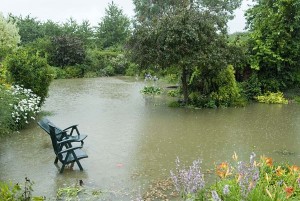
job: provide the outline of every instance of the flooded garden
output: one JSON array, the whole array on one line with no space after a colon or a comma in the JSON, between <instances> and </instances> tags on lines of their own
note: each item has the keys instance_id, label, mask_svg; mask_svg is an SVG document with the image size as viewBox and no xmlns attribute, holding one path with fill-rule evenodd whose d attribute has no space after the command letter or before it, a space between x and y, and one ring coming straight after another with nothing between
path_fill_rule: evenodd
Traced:
<instances>
[{"instance_id":1,"label":"flooded garden","mask_svg":"<svg viewBox=\"0 0 300 201\"><path fill-rule=\"evenodd\" d=\"M15 134L1 138L0 151L0 180L17 182L22 183L26 176L34 182L34 194L43 195L50 199L54 199L59 188L70 186L81 180L89 188L103 192L103 196L98 199L106 200L133 200L138 193L145 193L151 185L170 177L170 170L175 170L175 161L178 156L183 164L190 165L194 159L202 159L202 170L208 173L218 164L224 161L229 161L235 151L241 159L248 160L251 153L272 157L274 161L299 165L300 149L299 145L300 131L300 106L296 104L279 105L253 104L240 108L199 109L177 108L168 107L169 99L163 95L157 96L146 96L140 93L145 85L144 81L123 77L105 77L101 78L57 80L51 83L49 96L42 109L47 118L62 128L75 124L79 124L79 130L88 136L82 149L90 156L80 161L85 171L80 172L76 164L73 171L67 169L61 175L53 163L55 157L52 147L50 137L35 123Z\"/></svg>"}]
</instances>

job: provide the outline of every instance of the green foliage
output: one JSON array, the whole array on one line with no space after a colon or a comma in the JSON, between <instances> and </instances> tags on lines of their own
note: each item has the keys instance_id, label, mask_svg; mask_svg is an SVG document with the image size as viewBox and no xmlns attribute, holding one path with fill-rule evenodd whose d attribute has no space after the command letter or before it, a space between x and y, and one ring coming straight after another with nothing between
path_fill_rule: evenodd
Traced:
<instances>
[{"instance_id":1,"label":"green foliage","mask_svg":"<svg viewBox=\"0 0 300 201\"><path fill-rule=\"evenodd\" d=\"M21 45L24 45L34 41L44 36L44 33L42 27L42 23L34 17L30 17L30 15L28 15L25 17L19 16L19 17L10 15L12 16L10 17L16 22L18 29L19 27L19 32L21 39Z\"/></svg>"},{"instance_id":2,"label":"green foliage","mask_svg":"<svg viewBox=\"0 0 300 201\"><path fill-rule=\"evenodd\" d=\"M260 96L255 97L257 101L261 103L276 104L276 103L281 104L287 104L288 102L289 101L285 99L282 92L272 93L274 92L266 92L266 93Z\"/></svg>"},{"instance_id":3,"label":"green foliage","mask_svg":"<svg viewBox=\"0 0 300 201\"><path fill-rule=\"evenodd\" d=\"M149 95L160 95L162 92L161 88L154 86L145 86L141 91L142 94Z\"/></svg>"},{"instance_id":4,"label":"green foliage","mask_svg":"<svg viewBox=\"0 0 300 201\"><path fill-rule=\"evenodd\" d=\"M299 179L300 167L295 165L281 164L273 164L272 158L261 156L259 161L255 160L256 155L252 152L249 162L242 161L238 161L238 157L235 153L233 156L234 162L223 162L215 165L215 172L217 177L214 183L205 186L202 170L197 161L194 161L192 166L187 169L182 169L176 161L176 170L178 174L171 173L171 177L178 193L183 193L182 197L184 200L195 201L204 201L208 200L219 201L238 201L242 200L249 201L276 201L280 200L285 201L299 200L300 196Z\"/></svg>"},{"instance_id":5,"label":"green foliage","mask_svg":"<svg viewBox=\"0 0 300 201\"><path fill-rule=\"evenodd\" d=\"M173 101L169 103L168 106L169 107L173 108L177 108L181 106L181 104L177 101Z\"/></svg>"},{"instance_id":6,"label":"green foliage","mask_svg":"<svg viewBox=\"0 0 300 201\"><path fill-rule=\"evenodd\" d=\"M97 32L96 35L101 45L101 47L106 48L113 46L124 45L130 34L130 22L128 17L124 15L122 9L120 9L112 2L105 11L105 15L97 28Z\"/></svg>"},{"instance_id":7,"label":"green foliage","mask_svg":"<svg viewBox=\"0 0 300 201\"><path fill-rule=\"evenodd\" d=\"M32 186L35 183L31 182L26 176L25 180L25 184L23 188L18 184L13 184L10 182L4 182L0 181L0 200L7 201L31 201L29 200L38 201L42 201L46 199L43 197L32 196L33 189Z\"/></svg>"},{"instance_id":8,"label":"green foliage","mask_svg":"<svg viewBox=\"0 0 300 201\"><path fill-rule=\"evenodd\" d=\"M11 87L4 85L0 85L0 115L1 113L0 120L0 135L8 134L15 130L23 129L31 120L34 120L37 115L40 111L40 106L39 108L40 101L40 97L36 96L30 89L25 89L21 87L16 85Z\"/></svg>"},{"instance_id":9,"label":"green foliage","mask_svg":"<svg viewBox=\"0 0 300 201\"><path fill-rule=\"evenodd\" d=\"M180 92L177 88L176 90L169 90L167 93L168 96L173 97L178 97Z\"/></svg>"},{"instance_id":10,"label":"green foliage","mask_svg":"<svg viewBox=\"0 0 300 201\"><path fill-rule=\"evenodd\" d=\"M249 79L241 83L242 88L242 92L248 100L252 100L255 99L256 96L261 95L261 84L256 74L253 74Z\"/></svg>"},{"instance_id":11,"label":"green foliage","mask_svg":"<svg viewBox=\"0 0 300 201\"><path fill-rule=\"evenodd\" d=\"M129 67L126 69L125 75L128 76L135 76L139 74L139 70L137 65L133 63L131 63L127 66Z\"/></svg>"},{"instance_id":12,"label":"green foliage","mask_svg":"<svg viewBox=\"0 0 300 201\"><path fill-rule=\"evenodd\" d=\"M30 53L27 49L21 48L5 60L5 65L9 73L9 76L12 82L15 84L22 86L27 89L32 89L33 93L41 97L41 105L44 101L48 94L49 87L52 80L51 70L48 65L46 59L42 58L36 53Z\"/></svg>"},{"instance_id":13,"label":"green foliage","mask_svg":"<svg viewBox=\"0 0 300 201\"><path fill-rule=\"evenodd\" d=\"M8 18L9 19L4 18L4 17L0 11L0 63L6 55L8 55L13 52L12 51L16 49L18 44L20 43L20 36L18 33L19 30L18 29L15 23L13 22ZM1 67L1 63L0 64L0 68Z\"/></svg>"},{"instance_id":14,"label":"green foliage","mask_svg":"<svg viewBox=\"0 0 300 201\"><path fill-rule=\"evenodd\" d=\"M124 75L127 71L127 69L128 69L130 65L131 67L132 72L128 71L128 73L136 73L136 66L128 61L123 53L124 52L116 51L105 50L90 49L87 53L86 66L89 66L86 68L88 72L95 72L97 76L109 76L113 75L120 74Z\"/></svg>"},{"instance_id":15,"label":"green foliage","mask_svg":"<svg viewBox=\"0 0 300 201\"><path fill-rule=\"evenodd\" d=\"M297 73L300 60L299 51L300 53L300 37L299 33L300 29L300 6L299 1L281 0L270 1L268 0L254 0L255 3L253 7L247 11L246 16L250 30L251 36L249 43L251 44L251 58L250 63L252 68L258 70L258 75L263 85L263 91L265 92L269 90L273 91L282 90L299 83L295 76Z\"/></svg>"},{"instance_id":16,"label":"green foliage","mask_svg":"<svg viewBox=\"0 0 300 201\"><path fill-rule=\"evenodd\" d=\"M227 68L222 70L216 78L215 82L218 88L218 90L210 94L210 97L215 101L217 106L224 106L226 107L232 105L240 96L240 90L235 79L233 66L229 65Z\"/></svg>"},{"instance_id":17,"label":"green foliage","mask_svg":"<svg viewBox=\"0 0 300 201\"><path fill-rule=\"evenodd\" d=\"M53 72L53 78L56 79L65 79L76 78L80 78L85 77L84 72L85 74L85 67L81 65L78 65L74 66L67 66L64 68L63 69L59 67L51 67L51 68Z\"/></svg>"},{"instance_id":18,"label":"green foliage","mask_svg":"<svg viewBox=\"0 0 300 201\"><path fill-rule=\"evenodd\" d=\"M89 21L85 20L80 24L76 23L78 22L72 18L69 18L61 27L60 25L61 34L59 35L53 35L56 36L61 36L66 35L75 38L79 39L83 43L84 47L91 47L95 46L94 43L94 34L93 29L90 24Z\"/></svg>"},{"instance_id":19,"label":"green foliage","mask_svg":"<svg viewBox=\"0 0 300 201\"><path fill-rule=\"evenodd\" d=\"M155 66L163 68L167 68L171 66L176 66L181 74L181 81L184 98L184 102L188 103L188 81L193 72L197 67L201 73L202 78L214 79L219 73L220 69L227 65L227 53L226 24L230 16L230 12L239 6L241 0L225 1L150 1L134 0L137 12L134 32L132 37L129 42L129 49L132 59L143 68L150 66ZM203 88L201 84L196 87Z\"/></svg>"},{"instance_id":20,"label":"green foliage","mask_svg":"<svg viewBox=\"0 0 300 201\"><path fill-rule=\"evenodd\" d=\"M93 190L80 186L76 184L76 185L66 187L62 188L59 188L57 191L56 199L59 200L98 200L100 195L102 194L102 192L98 190Z\"/></svg>"},{"instance_id":21,"label":"green foliage","mask_svg":"<svg viewBox=\"0 0 300 201\"><path fill-rule=\"evenodd\" d=\"M57 199L62 199L63 197L68 199L73 198L77 198L79 194L82 190L82 188L81 187L76 185L77 186L72 186L58 189L57 194Z\"/></svg>"},{"instance_id":22,"label":"green foliage","mask_svg":"<svg viewBox=\"0 0 300 201\"><path fill-rule=\"evenodd\" d=\"M21 187L17 184L14 185L10 182L5 183L0 181L0 200L11 200L13 201L22 200L22 196Z\"/></svg>"},{"instance_id":23,"label":"green foliage","mask_svg":"<svg viewBox=\"0 0 300 201\"><path fill-rule=\"evenodd\" d=\"M171 73L173 74L167 74L164 79L169 83L177 84L179 79L179 76L177 74Z\"/></svg>"},{"instance_id":24,"label":"green foliage","mask_svg":"<svg viewBox=\"0 0 300 201\"><path fill-rule=\"evenodd\" d=\"M191 94L190 92L189 99L190 100L189 103L193 106L199 108L217 108L217 106L215 100L211 99L211 97L204 95L203 95L198 92L192 92Z\"/></svg>"},{"instance_id":25,"label":"green foliage","mask_svg":"<svg viewBox=\"0 0 300 201\"><path fill-rule=\"evenodd\" d=\"M10 134L12 130L12 125L14 125L14 122L12 118L13 108L11 105L15 102L15 97L14 97L9 89L10 89L10 87L5 85L0 85L0 136Z\"/></svg>"},{"instance_id":26,"label":"green foliage","mask_svg":"<svg viewBox=\"0 0 300 201\"><path fill-rule=\"evenodd\" d=\"M86 54L84 45L82 41L79 38L65 35L66 36L56 36L51 39L51 47L49 50L49 64L60 67L71 66L78 64L82 64L84 62Z\"/></svg>"}]
</instances>

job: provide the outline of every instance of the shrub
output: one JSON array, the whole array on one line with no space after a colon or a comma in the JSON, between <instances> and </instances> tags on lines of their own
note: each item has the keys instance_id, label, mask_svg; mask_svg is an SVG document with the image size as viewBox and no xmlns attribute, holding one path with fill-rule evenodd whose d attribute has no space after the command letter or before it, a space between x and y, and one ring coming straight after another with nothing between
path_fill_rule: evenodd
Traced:
<instances>
[{"instance_id":1,"label":"shrub","mask_svg":"<svg viewBox=\"0 0 300 201\"><path fill-rule=\"evenodd\" d=\"M40 57L37 53L33 54L26 50L21 48L14 54L6 58L5 64L9 73L9 77L10 81L27 89L32 89L33 93L41 97L41 105L44 101L48 94L49 87L52 80L52 71L47 63L46 59Z\"/></svg>"},{"instance_id":2,"label":"shrub","mask_svg":"<svg viewBox=\"0 0 300 201\"><path fill-rule=\"evenodd\" d=\"M178 89L174 90L169 90L167 93L168 96L173 97L178 97L180 92L179 91Z\"/></svg>"},{"instance_id":3,"label":"shrub","mask_svg":"<svg viewBox=\"0 0 300 201\"><path fill-rule=\"evenodd\" d=\"M28 124L30 120L35 120L36 115L40 112L41 108L39 106L40 100L41 98L35 94L29 89L22 88L21 86L16 85L11 87L13 97L14 101L9 105L13 108L13 112L11 114L14 124L14 128L19 129L23 128L26 124Z\"/></svg>"},{"instance_id":4,"label":"shrub","mask_svg":"<svg viewBox=\"0 0 300 201\"><path fill-rule=\"evenodd\" d=\"M0 85L0 134L9 134L11 131L20 129L30 122L30 120L34 120L36 116L40 111L39 102L40 104L40 97L32 93L31 89L26 89L21 87L17 85L11 87L3 85Z\"/></svg>"},{"instance_id":5,"label":"shrub","mask_svg":"<svg viewBox=\"0 0 300 201\"><path fill-rule=\"evenodd\" d=\"M126 68L126 72L125 75L130 76L135 76L139 74L139 70L137 65L133 63L130 63L127 69Z\"/></svg>"},{"instance_id":6,"label":"shrub","mask_svg":"<svg viewBox=\"0 0 300 201\"><path fill-rule=\"evenodd\" d=\"M254 100L256 96L262 95L261 94L261 84L256 74L254 74L246 81L241 83L242 92L243 92L248 100Z\"/></svg>"},{"instance_id":7,"label":"shrub","mask_svg":"<svg viewBox=\"0 0 300 201\"><path fill-rule=\"evenodd\" d=\"M49 50L48 49L49 55L49 63L54 66L61 66L59 67L72 66L77 64L81 64L85 61L86 53L83 41L79 38L73 36L69 36L65 35L66 36L56 36L51 38L51 44Z\"/></svg>"},{"instance_id":8,"label":"shrub","mask_svg":"<svg viewBox=\"0 0 300 201\"><path fill-rule=\"evenodd\" d=\"M215 81L218 87L217 91L210 93L210 98L215 102L218 107L223 106L227 107L232 105L240 96L240 90L235 79L234 73L234 69L232 65L229 65L229 66L221 71L217 77Z\"/></svg>"},{"instance_id":9,"label":"shrub","mask_svg":"<svg viewBox=\"0 0 300 201\"><path fill-rule=\"evenodd\" d=\"M3 135L9 134L12 130L10 125L14 125L14 122L12 118L13 108L10 104L12 104L14 101L14 96L13 96L9 86L2 84L0 86L0 136Z\"/></svg>"},{"instance_id":10,"label":"shrub","mask_svg":"<svg viewBox=\"0 0 300 201\"><path fill-rule=\"evenodd\" d=\"M257 101L261 103L276 104L276 103L279 104L287 104L288 102L289 101L285 99L282 92L272 93L274 92L266 92L266 93L260 96L255 97Z\"/></svg>"}]
</instances>

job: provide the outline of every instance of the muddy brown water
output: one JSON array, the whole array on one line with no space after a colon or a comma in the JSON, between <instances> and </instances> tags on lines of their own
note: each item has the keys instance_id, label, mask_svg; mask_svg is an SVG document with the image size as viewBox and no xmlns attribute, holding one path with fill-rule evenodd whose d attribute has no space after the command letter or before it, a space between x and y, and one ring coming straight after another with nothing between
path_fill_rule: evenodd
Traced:
<instances>
[{"instance_id":1,"label":"muddy brown water","mask_svg":"<svg viewBox=\"0 0 300 201\"><path fill-rule=\"evenodd\" d=\"M84 171L80 172L75 164L74 170L67 170L61 175L53 164L54 156L49 136L34 123L19 133L9 137L2 138L0 145L0 180L10 181L23 183L24 178L28 177L35 182L34 187L34 195L44 195L49 198L54 198L57 189L75 184L79 180L83 180L86 186L100 190L109 194L107 200L132 200L138 189L146 189L151 182L168 177L170 170L175 170L175 160L177 155L185 165L189 165L193 160L200 158L203 162L203 170L213 168L214 164L224 161L230 161L232 155L235 151L241 160L248 160L250 154L253 150L258 156L263 154L271 157L278 162L288 162L299 165L300 147L300 104L279 105L253 104L243 108L209 109L194 109L172 108L167 107L168 100L162 97L145 97L139 92L146 83L129 78L103 78L56 80L51 84L49 97L42 109L51 113L47 117L61 128L77 123L81 132L88 134L83 148L90 157L81 161Z\"/></svg>"}]
</instances>

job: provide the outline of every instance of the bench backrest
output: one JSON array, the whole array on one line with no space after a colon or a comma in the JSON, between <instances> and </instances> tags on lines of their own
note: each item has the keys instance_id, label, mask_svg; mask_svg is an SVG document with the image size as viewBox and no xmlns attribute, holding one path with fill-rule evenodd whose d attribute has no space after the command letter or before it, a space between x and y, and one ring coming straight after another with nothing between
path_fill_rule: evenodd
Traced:
<instances>
[{"instance_id":1,"label":"bench backrest","mask_svg":"<svg viewBox=\"0 0 300 201\"><path fill-rule=\"evenodd\" d=\"M46 132L50 135L50 128L49 124L51 124L54 128L54 132L56 136L57 139L61 139L61 134L59 134L63 131L62 130L53 124L49 119L45 118L44 118L38 122L38 125Z\"/></svg>"}]
</instances>

